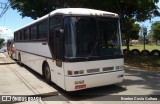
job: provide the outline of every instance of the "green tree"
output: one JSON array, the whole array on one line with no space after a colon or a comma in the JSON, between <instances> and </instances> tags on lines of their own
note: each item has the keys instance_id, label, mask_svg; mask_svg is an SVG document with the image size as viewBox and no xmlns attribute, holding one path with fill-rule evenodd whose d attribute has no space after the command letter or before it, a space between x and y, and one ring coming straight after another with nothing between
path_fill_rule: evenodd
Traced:
<instances>
[{"instance_id":1,"label":"green tree","mask_svg":"<svg viewBox=\"0 0 160 104\"><path fill-rule=\"evenodd\" d=\"M2 38L0 38L0 47L1 49L5 40Z\"/></svg>"},{"instance_id":2,"label":"green tree","mask_svg":"<svg viewBox=\"0 0 160 104\"><path fill-rule=\"evenodd\" d=\"M130 32L130 37L131 39L135 39L135 40L139 39L139 33L141 28L139 24L134 24L136 23L132 24L132 26Z\"/></svg>"},{"instance_id":3,"label":"green tree","mask_svg":"<svg viewBox=\"0 0 160 104\"><path fill-rule=\"evenodd\" d=\"M153 43L153 34L151 30L150 30L147 36L146 35L147 39L149 39L150 42Z\"/></svg>"},{"instance_id":4,"label":"green tree","mask_svg":"<svg viewBox=\"0 0 160 104\"><path fill-rule=\"evenodd\" d=\"M158 9L159 9L157 5L155 4L159 2L159 0L101 0L100 2L96 0L7 0L10 2L11 6L13 9L17 9L23 17L26 16L28 16L34 19L35 19L38 17L40 17L52 11L57 8L68 7L81 7L97 9L109 11L114 12L119 14L122 19L131 19L137 21L143 21L149 19L154 16L157 15L159 15Z\"/></svg>"},{"instance_id":5,"label":"green tree","mask_svg":"<svg viewBox=\"0 0 160 104\"><path fill-rule=\"evenodd\" d=\"M80 7L82 3L81 4L82 0L7 0L9 1L11 6L13 9L17 9L21 16L23 17L28 16L26 17L31 17L32 19L36 19L45 15L58 8L70 7L68 6L70 5L72 7Z\"/></svg>"},{"instance_id":6,"label":"green tree","mask_svg":"<svg viewBox=\"0 0 160 104\"><path fill-rule=\"evenodd\" d=\"M130 37L129 40L131 39L134 40L132 39L136 40L139 39L139 33L141 28L139 24L133 23L132 24L130 27L130 33L129 31L128 35L122 34L122 40L125 41L128 36ZM122 45L126 45L126 41L125 44Z\"/></svg>"},{"instance_id":7,"label":"green tree","mask_svg":"<svg viewBox=\"0 0 160 104\"><path fill-rule=\"evenodd\" d=\"M158 0L99 0L101 1L95 0L9 0L10 3L12 8L18 10L22 16L22 17L27 16L31 17L31 18L35 19L44 15L50 12L58 7L77 7L90 8L103 10L107 11L114 12L120 15L121 21L121 28L122 34L125 34L127 45L127 49L129 49L129 40L131 35L128 35L131 33L132 29L132 24L136 22L141 22L151 18L155 16L159 16L160 15L158 6L156 4L160 1Z\"/></svg>"},{"instance_id":8,"label":"green tree","mask_svg":"<svg viewBox=\"0 0 160 104\"><path fill-rule=\"evenodd\" d=\"M160 41L160 21L156 21L158 22L153 23L151 27L151 32L153 35L153 37L156 41L156 45L159 39Z\"/></svg>"}]
</instances>

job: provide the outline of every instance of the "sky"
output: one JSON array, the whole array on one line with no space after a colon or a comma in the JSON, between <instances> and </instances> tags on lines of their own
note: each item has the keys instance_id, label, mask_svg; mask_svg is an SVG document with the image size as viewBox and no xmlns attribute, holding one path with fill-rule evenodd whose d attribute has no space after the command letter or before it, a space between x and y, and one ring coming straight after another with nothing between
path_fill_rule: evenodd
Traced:
<instances>
[{"instance_id":1,"label":"sky","mask_svg":"<svg viewBox=\"0 0 160 104\"><path fill-rule=\"evenodd\" d=\"M13 37L13 32L17 29L28 24L33 21L30 17L26 17L22 18L22 17L18 11L16 10L11 9L13 8L9 8L7 12L4 14L2 18L0 18L0 37L2 37L6 39L12 37ZM139 24L142 26L143 26L143 25L147 27L149 31L150 29L151 24L149 20L146 21ZM152 19L153 22L158 21L160 21L160 17L157 17ZM6 0L0 0L0 2L6 3L8 1ZM158 4L159 8L160 6L160 1ZM0 14L2 10L3 9L0 9Z\"/></svg>"},{"instance_id":2,"label":"sky","mask_svg":"<svg viewBox=\"0 0 160 104\"><path fill-rule=\"evenodd\" d=\"M146 22L141 22L140 25L143 26L143 25L148 28L148 32L151 28L151 24L154 23L156 21L160 21L160 17L156 17L154 18L150 21L151 20L144 21ZM160 9L160 0L158 4L157 4ZM152 22L153 23L151 23L151 22Z\"/></svg>"}]
</instances>

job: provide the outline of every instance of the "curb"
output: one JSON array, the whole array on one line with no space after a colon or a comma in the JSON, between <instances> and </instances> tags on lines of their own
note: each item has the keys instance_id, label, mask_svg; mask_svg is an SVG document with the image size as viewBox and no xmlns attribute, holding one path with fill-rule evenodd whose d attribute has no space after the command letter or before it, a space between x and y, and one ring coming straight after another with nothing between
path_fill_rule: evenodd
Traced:
<instances>
[{"instance_id":1,"label":"curb","mask_svg":"<svg viewBox=\"0 0 160 104\"><path fill-rule=\"evenodd\" d=\"M8 62L6 63L0 63L0 65L7 65L12 64L16 64L18 62Z\"/></svg>"}]
</instances>

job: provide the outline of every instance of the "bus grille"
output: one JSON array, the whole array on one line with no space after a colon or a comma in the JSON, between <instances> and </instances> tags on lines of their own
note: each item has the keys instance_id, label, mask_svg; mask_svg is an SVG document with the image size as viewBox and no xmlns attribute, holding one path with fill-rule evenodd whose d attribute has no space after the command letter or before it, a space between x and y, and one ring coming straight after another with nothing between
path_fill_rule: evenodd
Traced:
<instances>
[{"instance_id":1,"label":"bus grille","mask_svg":"<svg viewBox=\"0 0 160 104\"><path fill-rule=\"evenodd\" d=\"M96 69L89 69L88 68L87 73L89 73L99 72L101 70L98 68Z\"/></svg>"},{"instance_id":2,"label":"bus grille","mask_svg":"<svg viewBox=\"0 0 160 104\"><path fill-rule=\"evenodd\" d=\"M103 71L110 71L114 69L114 67L107 67L103 68Z\"/></svg>"}]
</instances>

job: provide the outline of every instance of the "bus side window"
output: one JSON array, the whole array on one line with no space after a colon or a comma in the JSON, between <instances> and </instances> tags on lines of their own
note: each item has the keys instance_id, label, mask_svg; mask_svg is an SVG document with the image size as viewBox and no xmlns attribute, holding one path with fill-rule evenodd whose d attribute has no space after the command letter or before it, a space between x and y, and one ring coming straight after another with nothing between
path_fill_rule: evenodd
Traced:
<instances>
[{"instance_id":1,"label":"bus side window","mask_svg":"<svg viewBox=\"0 0 160 104\"><path fill-rule=\"evenodd\" d=\"M30 31L28 27L27 29L24 30L24 40L29 40Z\"/></svg>"},{"instance_id":2,"label":"bus side window","mask_svg":"<svg viewBox=\"0 0 160 104\"><path fill-rule=\"evenodd\" d=\"M41 22L38 26L38 39L47 39L48 27L47 23L48 24L47 22L49 21L45 20Z\"/></svg>"},{"instance_id":3,"label":"bus side window","mask_svg":"<svg viewBox=\"0 0 160 104\"><path fill-rule=\"evenodd\" d=\"M17 33L18 32L14 33L14 40L16 43L17 39Z\"/></svg>"},{"instance_id":4,"label":"bus side window","mask_svg":"<svg viewBox=\"0 0 160 104\"><path fill-rule=\"evenodd\" d=\"M23 41L24 39L24 30L21 30L20 33L20 40Z\"/></svg>"},{"instance_id":5,"label":"bus side window","mask_svg":"<svg viewBox=\"0 0 160 104\"><path fill-rule=\"evenodd\" d=\"M37 38L37 25L33 25L31 28L31 34L30 37L31 35L31 40L36 40Z\"/></svg>"},{"instance_id":6,"label":"bus side window","mask_svg":"<svg viewBox=\"0 0 160 104\"><path fill-rule=\"evenodd\" d=\"M17 36L17 40L20 41L20 31L18 31Z\"/></svg>"}]
</instances>

